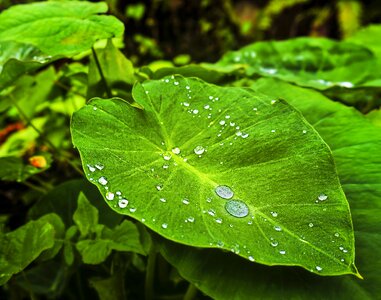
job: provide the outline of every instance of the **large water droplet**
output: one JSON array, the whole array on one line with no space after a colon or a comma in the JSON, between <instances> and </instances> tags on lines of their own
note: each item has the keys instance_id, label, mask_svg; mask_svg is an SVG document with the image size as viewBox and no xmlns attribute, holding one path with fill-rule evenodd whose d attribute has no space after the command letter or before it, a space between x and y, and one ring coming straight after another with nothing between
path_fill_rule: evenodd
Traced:
<instances>
[{"instance_id":1,"label":"large water droplet","mask_svg":"<svg viewBox=\"0 0 381 300\"><path fill-rule=\"evenodd\" d=\"M109 192L106 193L106 199L109 200L113 200L115 195L113 194L115 193L113 193L109 191Z\"/></svg>"},{"instance_id":2,"label":"large water droplet","mask_svg":"<svg viewBox=\"0 0 381 300\"><path fill-rule=\"evenodd\" d=\"M127 199L121 199L118 201L118 205L121 209L122 208L128 207L127 206L129 202Z\"/></svg>"},{"instance_id":3,"label":"large water droplet","mask_svg":"<svg viewBox=\"0 0 381 300\"><path fill-rule=\"evenodd\" d=\"M318 266L316 266L316 270L320 272L321 270L322 272L322 267Z\"/></svg>"},{"instance_id":4,"label":"large water droplet","mask_svg":"<svg viewBox=\"0 0 381 300\"><path fill-rule=\"evenodd\" d=\"M164 203L167 201L165 198L160 198L160 201Z\"/></svg>"},{"instance_id":5,"label":"large water droplet","mask_svg":"<svg viewBox=\"0 0 381 300\"><path fill-rule=\"evenodd\" d=\"M204 153L205 149L201 146L198 146L194 148L194 153L198 155L200 155Z\"/></svg>"},{"instance_id":6,"label":"large water droplet","mask_svg":"<svg viewBox=\"0 0 381 300\"><path fill-rule=\"evenodd\" d=\"M249 214L249 209L247 205L242 201L238 200L230 200L226 203L225 207L226 211L233 216L236 217L240 218L245 217Z\"/></svg>"},{"instance_id":7,"label":"large water droplet","mask_svg":"<svg viewBox=\"0 0 381 300\"><path fill-rule=\"evenodd\" d=\"M230 187L223 185L219 186L218 185L215 189L216 194L222 198L225 199L230 199L234 196L234 192L232 191Z\"/></svg>"},{"instance_id":8,"label":"large water droplet","mask_svg":"<svg viewBox=\"0 0 381 300\"><path fill-rule=\"evenodd\" d=\"M98 181L101 185L106 185L108 182L106 178L102 176L102 177L99 178Z\"/></svg>"},{"instance_id":9,"label":"large water droplet","mask_svg":"<svg viewBox=\"0 0 381 300\"><path fill-rule=\"evenodd\" d=\"M271 246L275 247L278 246L278 242L276 241L272 241L271 244Z\"/></svg>"},{"instance_id":10,"label":"large water droplet","mask_svg":"<svg viewBox=\"0 0 381 300\"><path fill-rule=\"evenodd\" d=\"M168 226L168 224L166 223L164 223L160 226L164 229L166 229Z\"/></svg>"},{"instance_id":11,"label":"large water droplet","mask_svg":"<svg viewBox=\"0 0 381 300\"><path fill-rule=\"evenodd\" d=\"M254 257L253 256L249 256L248 259L251 261L255 261Z\"/></svg>"},{"instance_id":12,"label":"large water droplet","mask_svg":"<svg viewBox=\"0 0 381 300\"><path fill-rule=\"evenodd\" d=\"M322 193L322 194L319 195L318 198L320 201L323 201L327 199L328 197L328 196Z\"/></svg>"},{"instance_id":13,"label":"large water droplet","mask_svg":"<svg viewBox=\"0 0 381 300\"><path fill-rule=\"evenodd\" d=\"M173 153L177 155L181 153L181 150L177 147L172 149L172 153Z\"/></svg>"},{"instance_id":14,"label":"large water droplet","mask_svg":"<svg viewBox=\"0 0 381 300\"><path fill-rule=\"evenodd\" d=\"M163 156L164 160L169 161L170 160L172 156L169 154L167 154Z\"/></svg>"}]
</instances>

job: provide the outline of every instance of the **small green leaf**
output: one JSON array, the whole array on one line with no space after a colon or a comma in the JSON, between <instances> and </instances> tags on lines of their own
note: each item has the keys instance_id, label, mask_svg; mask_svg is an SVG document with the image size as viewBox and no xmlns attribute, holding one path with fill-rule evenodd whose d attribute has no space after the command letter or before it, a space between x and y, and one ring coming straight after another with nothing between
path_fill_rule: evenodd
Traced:
<instances>
[{"instance_id":1,"label":"small green leaf","mask_svg":"<svg viewBox=\"0 0 381 300\"><path fill-rule=\"evenodd\" d=\"M141 111L117 99L94 99L86 106L73 115L71 130L74 145L79 149L87 178L97 185L110 207L119 213L131 216L168 239L199 247L222 247L248 259L271 265L298 265L319 274L330 275L357 273L353 266L340 261L341 252L332 241L332 236L339 231L341 244L348 252L352 264L354 257L353 233L348 204L339 183L330 150L320 137L298 112L283 101L276 101L247 89L223 88L207 84L199 80L173 76L159 81L150 81L133 86L133 98L145 108Z\"/></svg>"},{"instance_id":2,"label":"small green leaf","mask_svg":"<svg viewBox=\"0 0 381 300\"><path fill-rule=\"evenodd\" d=\"M48 222L47 216L35 221L31 221L15 230L6 234L0 233L0 285L4 284L10 279L12 275L17 273L23 270L45 250L49 249L54 246L55 238L55 230L53 225Z\"/></svg>"},{"instance_id":3,"label":"small green leaf","mask_svg":"<svg viewBox=\"0 0 381 300\"><path fill-rule=\"evenodd\" d=\"M115 274L110 277L105 279L97 278L91 278L90 281L91 286L96 290L100 300L122 300L126 299L126 295L124 285L124 277L120 274Z\"/></svg>"},{"instance_id":4,"label":"small green leaf","mask_svg":"<svg viewBox=\"0 0 381 300\"><path fill-rule=\"evenodd\" d=\"M86 239L88 240L79 241L76 246L78 251L80 252L84 263L89 264L98 264L104 261L110 254L112 250L121 251L130 251L141 254L146 254L140 241L139 231L137 229L136 225L128 221L125 221L115 228L111 229L104 227L99 237L94 240Z\"/></svg>"},{"instance_id":5,"label":"small green leaf","mask_svg":"<svg viewBox=\"0 0 381 300\"><path fill-rule=\"evenodd\" d=\"M73 219L79 230L82 237L86 237L90 232L95 232L95 228L98 223L98 210L93 206L90 203L84 194L81 191L78 197L78 203L77 208L73 215Z\"/></svg>"},{"instance_id":6,"label":"small green leaf","mask_svg":"<svg viewBox=\"0 0 381 300\"><path fill-rule=\"evenodd\" d=\"M29 4L15 5L4 11L0 15L0 41L13 41L30 44L35 46L47 55L54 56L71 56L91 48L95 41L112 37L122 35L124 30L123 24L113 16L103 15L99 15L107 12L108 9L106 3L94 3L83 1L49 1L47 2L38 2Z\"/></svg>"}]
</instances>

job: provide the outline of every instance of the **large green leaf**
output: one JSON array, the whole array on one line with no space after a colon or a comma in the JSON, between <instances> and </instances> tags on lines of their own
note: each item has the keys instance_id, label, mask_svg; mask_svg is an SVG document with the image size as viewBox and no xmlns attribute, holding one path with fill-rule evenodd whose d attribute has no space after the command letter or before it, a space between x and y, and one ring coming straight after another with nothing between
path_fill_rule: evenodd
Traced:
<instances>
[{"instance_id":1,"label":"large green leaf","mask_svg":"<svg viewBox=\"0 0 381 300\"><path fill-rule=\"evenodd\" d=\"M297 38L283 41L258 42L242 48L237 51L228 53L221 58L217 65L227 66L230 65L240 65L244 67L248 76L258 75L268 77L274 77L303 86L310 87L321 90L337 87L346 88L352 88L361 86L365 84L370 80L375 78L380 74L376 59L372 52L366 48L362 46L346 42L339 42L322 38Z\"/></svg>"},{"instance_id":2,"label":"large green leaf","mask_svg":"<svg viewBox=\"0 0 381 300\"><path fill-rule=\"evenodd\" d=\"M333 102L317 92L297 87L275 80L260 79L253 87L264 93L284 98L297 107L314 126L332 148L342 184L351 206L356 238L356 261L365 280L360 280L352 276L344 276L333 278L316 277L303 271L289 268L265 267L258 265L248 266L243 260L228 254L209 250L198 250L161 240L161 250L164 255L179 271L187 279L194 283L203 291L215 299L380 299L379 288L381 284L381 260L378 254L381 246L381 229L378 217L381 211L381 173L378 167L381 163L381 133L360 114L354 110L338 103ZM339 243L335 247L342 247Z\"/></svg>"},{"instance_id":3,"label":"large green leaf","mask_svg":"<svg viewBox=\"0 0 381 300\"><path fill-rule=\"evenodd\" d=\"M320 274L331 275L357 272L353 263L354 257L353 234L348 205L339 183L330 151L327 146L300 114L284 102L258 95L247 89L217 87L195 79L174 76L158 81L151 81L135 85L133 91L134 100L143 106L145 110L140 110L118 99L94 99L86 106L73 115L71 130L74 145L79 149L88 180L97 185L110 207L121 214L125 214L142 221L149 227L169 239L194 246L228 249L248 259L267 264L298 265ZM347 253L343 254L336 244L342 245Z\"/></svg>"},{"instance_id":4,"label":"large green leaf","mask_svg":"<svg viewBox=\"0 0 381 300\"><path fill-rule=\"evenodd\" d=\"M0 285L5 283L10 279L12 275L21 271L25 268L44 251L54 246L56 232L54 226L49 221L51 217L59 219L57 215L48 215L35 221L31 221L19 228L6 234L0 233Z\"/></svg>"},{"instance_id":5,"label":"large green leaf","mask_svg":"<svg viewBox=\"0 0 381 300\"><path fill-rule=\"evenodd\" d=\"M114 17L100 14L107 12L108 9L106 3L94 3L83 1L51 1L20 5L16 5L4 11L0 15L0 41L13 41L30 44L35 46L47 55L54 56L70 56L81 52L88 49L98 40L122 35L124 30L123 24Z\"/></svg>"},{"instance_id":6,"label":"large green leaf","mask_svg":"<svg viewBox=\"0 0 381 300\"><path fill-rule=\"evenodd\" d=\"M381 25L379 24L374 24L363 28L354 34L354 35L346 40L366 47L373 51L380 59L381 57L381 46L379 40L380 42L381 34Z\"/></svg>"}]
</instances>

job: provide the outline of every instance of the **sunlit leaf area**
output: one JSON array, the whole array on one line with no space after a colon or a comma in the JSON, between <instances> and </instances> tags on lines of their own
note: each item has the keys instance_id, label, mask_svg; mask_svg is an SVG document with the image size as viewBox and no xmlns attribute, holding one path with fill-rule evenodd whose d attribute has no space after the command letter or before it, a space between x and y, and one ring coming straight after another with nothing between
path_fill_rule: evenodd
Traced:
<instances>
[{"instance_id":1,"label":"sunlit leaf area","mask_svg":"<svg viewBox=\"0 0 381 300\"><path fill-rule=\"evenodd\" d=\"M234 1L230 0L92 1L65 1L1 0L0 8L0 299L125 300L204 300L298 299L367 300L381 299L381 221L381 5L380 1L340 0L330 1L292 0Z\"/></svg>"}]
</instances>

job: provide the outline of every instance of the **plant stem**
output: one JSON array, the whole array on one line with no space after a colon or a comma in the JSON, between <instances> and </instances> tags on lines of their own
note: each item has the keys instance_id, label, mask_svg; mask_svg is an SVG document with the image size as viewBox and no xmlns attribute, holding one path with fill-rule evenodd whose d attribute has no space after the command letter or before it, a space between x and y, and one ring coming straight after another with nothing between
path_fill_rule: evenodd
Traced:
<instances>
[{"instance_id":1,"label":"plant stem","mask_svg":"<svg viewBox=\"0 0 381 300\"><path fill-rule=\"evenodd\" d=\"M197 294L198 293L198 289L191 283L190 282L187 290L184 296L183 300L193 300Z\"/></svg>"},{"instance_id":2,"label":"plant stem","mask_svg":"<svg viewBox=\"0 0 381 300\"><path fill-rule=\"evenodd\" d=\"M111 90L110 90L105 77L104 76L103 72L101 68L100 63L99 61L95 50L93 46L92 48L92 53L94 57L94 59L102 81L108 97L111 98L112 96Z\"/></svg>"},{"instance_id":3,"label":"plant stem","mask_svg":"<svg viewBox=\"0 0 381 300\"><path fill-rule=\"evenodd\" d=\"M44 188L36 186L33 184L29 182L25 181L24 180L23 184L30 188L34 190L42 193L45 194L47 193L47 189L46 191Z\"/></svg>"},{"instance_id":4,"label":"plant stem","mask_svg":"<svg viewBox=\"0 0 381 300\"><path fill-rule=\"evenodd\" d=\"M148 256L147 268L146 272L145 283L145 300L153 300L154 294L154 285L155 269L157 254L156 249L154 245L152 245Z\"/></svg>"}]
</instances>

